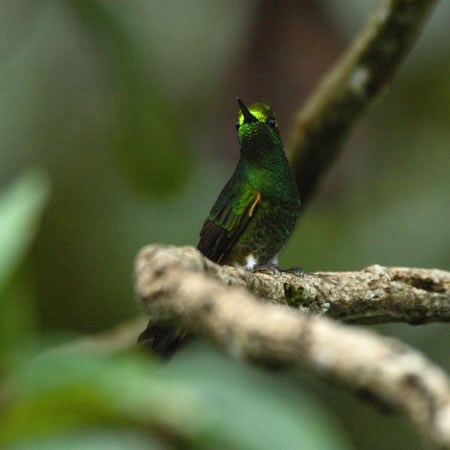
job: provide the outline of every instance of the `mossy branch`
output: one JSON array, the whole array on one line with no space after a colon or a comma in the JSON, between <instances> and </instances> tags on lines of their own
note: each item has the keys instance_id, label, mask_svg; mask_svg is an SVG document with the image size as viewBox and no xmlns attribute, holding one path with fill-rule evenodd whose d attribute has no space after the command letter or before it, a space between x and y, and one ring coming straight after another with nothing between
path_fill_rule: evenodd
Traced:
<instances>
[{"instance_id":1,"label":"mossy branch","mask_svg":"<svg viewBox=\"0 0 450 450\"><path fill-rule=\"evenodd\" d=\"M417 38L428 15L437 0L382 0L378 9L348 49L324 78L303 108L299 111L287 151L297 182L303 207L310 200L320 179L336 159L342 147L344 140L356 121L368 108L379 94L383 92L394 76L399 66Z\"/></svg>"},{"instance_id":2,"label":"mossy branch","mask_svg":"<svg viewBox=\"0 0 450 450\"><path fill-rule=\"evenodd\" d=\"M404 413L432 442L441 447L450 446L450 383L445 373L420 353L398 341L379 336L371 332L341 324L326 318L304 313L295 308L269 302L274 298L259 298L250 293L245 287L272 295L276 291L265 292L266 284L281 285L295 276L285 275L250 274L241 270L214 264L191 247L179 248L154 245L144 248L137 257L135 271L136 290L144 308L155 321L165 321L206 337L233 356L268 366L306 366L315 372L354 390L367 392L384 403ZM343 280L345 296L349 299L352 290L359 295L367 288L368 279L374 280L373 293L378 289L377 283L390 283L395 296L396 283L404 285L412 293L423 288L411 286L418 280L423 283L422 273L428 273L432 278L426 278L427 295L444 294L441 300L447 304L446 316L448 320L449 286L450 274L445 271L413 269L394 269L399 279L385 280L388 270L376 267L364 272L355 273L307 274L301 279L305 290L313 289L324 298L334 298L334 290L343 292L339 280ZM366 298L355 300L370 308L372 299ZM355 319L353 307L350 318ZM405 299L397 298L400 303Z\"/></svg>"},{"instance_id":3,"label":"mossy branch","mask_svg":"<svg viewBox=\"0 0 450 450\"><path fill-rule=\"evenodd\" d=\"M302 276L289 273L253 273L227 266L217 265L201 255L197 250L191 247L174 247L155 245L143 249L138 258L138 263L151 265L157 262L161 270L182 269L189 273L197 272L216 279L229 286L242 287L269 302L292 306L302 311L326 315L346 322L359 323L369 323L404 322L412 324L431 322L450 322L450 273L439 269L429 269L386 267L375 265L359 271L351 272L323 272L307 273Z\"/></svg>"}]
</instances>

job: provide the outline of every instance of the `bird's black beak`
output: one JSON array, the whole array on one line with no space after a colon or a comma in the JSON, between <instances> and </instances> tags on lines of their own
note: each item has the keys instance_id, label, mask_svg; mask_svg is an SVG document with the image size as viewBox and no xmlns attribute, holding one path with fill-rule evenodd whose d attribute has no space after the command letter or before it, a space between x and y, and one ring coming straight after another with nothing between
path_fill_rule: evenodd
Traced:
<instances>
[{"instance_id":1,"label":"bird's black beak","mask_svg":"<svg viewBox=\"0 0 450 450\"><path fill-rule=\"evenodd\" d=\"M256 117L253 116L244 103L239 97L237 97L237 101L239 105L241 111L244 117L244 123L258 122L256 121L258 121Z\"/></svg>"}]
</instances>

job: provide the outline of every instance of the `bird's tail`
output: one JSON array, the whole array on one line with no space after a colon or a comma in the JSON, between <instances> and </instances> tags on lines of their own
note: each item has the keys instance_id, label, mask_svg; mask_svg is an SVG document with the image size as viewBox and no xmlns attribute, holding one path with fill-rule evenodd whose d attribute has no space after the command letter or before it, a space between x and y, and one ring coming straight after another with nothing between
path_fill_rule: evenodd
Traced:
<instances>
[{"instance_id":1,"label":"bird's tail","mask_svg":"<svg viewBox=\"0 0 450 450\"><path fill-rule=\"evenodd\" d=\"M137 342L153 353L157 354L163 359L168 359L189 340L186 332L172 326L167 326L153 322L150 320L146 328L139 336Z\"/></svg>"}]
</instances>

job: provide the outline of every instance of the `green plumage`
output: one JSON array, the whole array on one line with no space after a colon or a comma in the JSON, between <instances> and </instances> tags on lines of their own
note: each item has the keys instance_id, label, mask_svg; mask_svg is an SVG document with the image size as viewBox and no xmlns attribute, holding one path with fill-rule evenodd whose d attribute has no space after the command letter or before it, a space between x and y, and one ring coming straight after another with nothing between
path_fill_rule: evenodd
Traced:
<instances>
[{"instance_id":1,"label":"green plumage","mask_svg":"<svg viewBox=\"0 0 450 450\"><path fill-rule=\"evenodd\" d=\"M202 228L198 248L205 256L218 263L244 267L251 270L255 265L276 264L278 255L294 229L299 212L299 199L298 190L283 148L279 132L272 109L267 104L255 103L248 108L238 99L241 110L237 122L240 152L240 159L232 176L220 194Z\"/></svg>"},{"instance_id":2,"label":"green plumage","mask_svg":"<svg viewBox=\"0 0 450 450\"><path fill-rule=\"evenodd\" d=\"M238 99L241 110L237 122L240 153L240 159L232 176L220 194L202 228L198 248L205 256L218 263L244 267L250 271L257 265L277 265L277 257L293 230L299 213L299 197L297 187L283 149L280 135L272 110L268 105L261 103L254 104L248 108ZM139 339L141 343L164 357L168 357L186 341L186 333L172 327L155 323L151 320Z\"/></svg>"}]
</instances>

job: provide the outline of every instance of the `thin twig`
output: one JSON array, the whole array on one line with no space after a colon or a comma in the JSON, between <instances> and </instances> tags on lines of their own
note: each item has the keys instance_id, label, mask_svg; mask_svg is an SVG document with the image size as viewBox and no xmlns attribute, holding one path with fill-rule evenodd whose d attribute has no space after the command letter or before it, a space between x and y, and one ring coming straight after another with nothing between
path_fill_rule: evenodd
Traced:
<instances>
[{"instance_id":1,"label":"thin twig","mask_svg":"<svg viewBox=\"0 0 450 450\"><path fill-rule=\"evenodd\" d=\"M123 322L112 328L102 332L76 339L72 342L55 347L48 351L60 353L75 352L91 353L109 355L113 355L131 350L137 347L137 337L147 324L148 320L144 316L140 316L133 319Z\"/></svg>"}]
</instances>

